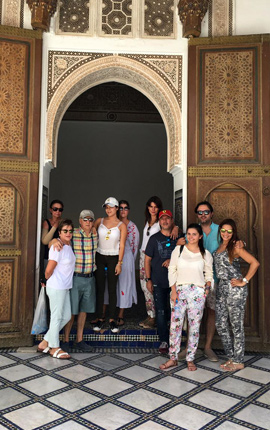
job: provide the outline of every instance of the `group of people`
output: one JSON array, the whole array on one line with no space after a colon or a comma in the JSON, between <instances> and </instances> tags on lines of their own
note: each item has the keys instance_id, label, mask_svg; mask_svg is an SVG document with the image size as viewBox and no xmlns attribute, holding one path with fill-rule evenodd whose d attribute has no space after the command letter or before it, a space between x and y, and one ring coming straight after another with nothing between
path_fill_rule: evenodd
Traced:
<instances>
[{"instance_id":1,"label":"group of people","mask_svg":"<svg viewBox=\"0 0 270 430\"><path fill-rule=\"evenodd\" d=\"M213 208L208 201L199 202L195 209L199 222L188 225L185 236L174 223L171 211L164 209L161 201L156 195L146 201L145 224L140 252L140 281L146 304L147 318L138 325L144 328L153 328L156 323L160 341L159 353L169 355L170 359L159 367L163 370L175 366L180 358L186 358L188 370L196 370L194 359L198 345L200 325L206 301L207 309L206 339L204 354L210 361L219 361L211 346L216 327L221 338L228 360L220 366L227 372L244 368L244 320L245 304L248 292L247 284L257 271L259 263L245 248L244 243L238 238L236 223L228 218L218 225L213 222ZM74 230L72 221L60 219L64 204L59 200L55 200L50 204L51 219L43 221L42 242L49 247L48 259L45 274L51 314L49 328L37 350L59 359L69 358L69 334L77 314L77 331L75 347L86 352L92 349L83 339L83 331L87 314L96 311L96 318L93 322L95 331L99 332L104 326L107 307L111 333L117 333L124 322L124 309L137 302L135 271L135 263L139 242L139 233L135 224L128 219L130 207L126 200L117 201L114 197L109 197L103 205L107 217L95 219L92 210L82 210L79 219L80 227ZM186 313L188 321L188 338L186 350L180 351L183 323ZM248 271L243 278L240 269L240 257L250 265ZM64 340L60 347L59 332L64 326ZM233 340L230 333L229 319L233 333ZM116 307L120 310L116 316ZM170 318L170 331L168 324Z\"/></svg>"}]
</instances>

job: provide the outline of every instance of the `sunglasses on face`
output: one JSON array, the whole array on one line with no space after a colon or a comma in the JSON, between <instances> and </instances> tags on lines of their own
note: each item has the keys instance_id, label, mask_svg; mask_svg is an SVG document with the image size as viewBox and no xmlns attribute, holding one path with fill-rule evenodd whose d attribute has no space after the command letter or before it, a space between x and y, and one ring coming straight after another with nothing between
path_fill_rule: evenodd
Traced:
<instances>
[{"instance_id":1,"label":"sunglasses on face","mask_svg":"<svg viewBox=\"0 0 270 430\"><path fill-rule=\"evenodd\" d=\"M73 233L73 229L68 230L66 229L62 229L61 231L66 234L68 233L72 234Z\"/></svg>"},{"instance_id":2,"label":"sunglasses on face","mask_svg":"<svg viewBox=\"0 0 270 430\"><path fill-rule=\"evenodd\" d=\"M227 229L222 228L219 230L223 233L227 232L228 234L232 234L233 232L233 230L231 229L225 230Z\"/></svg>"},{"instance_id":3,"label":"sunglasses on face","mask_svg":"<svg viewBox=\"0 0 270 430\"><path fill-rule=\"evenodd\" d=\"M84 223L85 222L89 222L87 221L92 222L95 221L91 218L83 218Z\"/></svg>"},{"instance_id":4,"label":"sunglasses on face","mask_svg":"<svg viewBox=\"0 0 270 430\"><path fill-rule=\"evenodd\" d=\"M63 208L59 208L55 207L51 209L55 212L57 211L62 212L63 212Z\"/></svg>"},{"instance_id":5,"label":"sunglasses on face","mask_svg":"<svg viewBox=\"0 0 270 430\"><path fill-rule=\"evenodd\" d=\"M122 211L128 211L129 209L129 207L120 207L119 210Z\"/></svg>"},{"instance_id":6,"label":"sunglasses on face","mask_svg":"<svg viewBox=\"0 0 270 430\"><path fill-rule=\"evenodd\" d=\"M202 214L209 215L211 211L209 210L201 210L197 211L198 216L199 215L204 215Z\"/></svg>"}]
</instances>

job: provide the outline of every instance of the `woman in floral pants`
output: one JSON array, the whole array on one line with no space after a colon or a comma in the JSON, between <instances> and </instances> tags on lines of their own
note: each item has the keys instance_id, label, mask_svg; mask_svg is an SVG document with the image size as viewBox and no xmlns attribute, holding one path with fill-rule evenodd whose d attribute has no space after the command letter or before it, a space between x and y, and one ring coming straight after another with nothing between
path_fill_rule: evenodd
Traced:
<instances>
[{"instance_id":1,"label":"woman in floral pants","mask_svg":"<svg viewBox=\"0 0 270 430\"><path fill-rule=\"evenodd\" d=\"M192 371L196 370L194 360L199 340L199 330L204 308L205 300L210 288L213 275L212 266L212 257L209 251L205 250L203 246L203 234L201 226L195 223L188 226L186 236L188 243L184 247L181 253L181 246L177 246L172 253L169 269L169 282L171 289L171 316L169 360L159 367L163 370L177 365L177 359L180 349L183 323L186 310L188 316L189 330L188 345L186 358L188 370Z\"/></svg>"}]
</instances>

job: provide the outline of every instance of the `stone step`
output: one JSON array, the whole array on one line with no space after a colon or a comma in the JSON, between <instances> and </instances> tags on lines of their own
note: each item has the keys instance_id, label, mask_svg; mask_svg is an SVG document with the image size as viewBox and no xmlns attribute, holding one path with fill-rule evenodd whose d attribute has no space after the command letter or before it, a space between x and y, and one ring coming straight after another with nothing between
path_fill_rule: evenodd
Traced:
<instances>
[{"instance_id":1,"label":"stone step","mask_svg":"<svg viewBox=\"0 0 270 430\"><path fill-rule=\"evenodd\" d=\"M119 332L115 334L110 331L109 328L102 329L99 333L95 332L92 328L86 327L84 331L83 339L88 342L94 347L110 347L133 348L144 348L157 349L160 344L159 336L158 336L156 328L152 329L134 328L123 327ZM70 334L70 338L71 344L76 338L76 330L73 329ZM44 335L35 335L35 344L41 341ZM182 339L185 340L186 334L184 331L183 334ZM60 334L60 339L63 340L63 334Z\"/></svg>"}]
</instances>

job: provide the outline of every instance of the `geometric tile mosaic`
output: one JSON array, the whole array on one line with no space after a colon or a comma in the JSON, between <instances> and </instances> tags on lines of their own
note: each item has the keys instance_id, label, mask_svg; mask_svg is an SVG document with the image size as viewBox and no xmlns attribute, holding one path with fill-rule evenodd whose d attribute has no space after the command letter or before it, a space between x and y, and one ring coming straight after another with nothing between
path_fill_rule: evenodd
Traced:
<instances>
[{"instance_id":1,"label":"geometric tile mosaic","mask_svg":"<svg viewBox=\"0 0 270 430\"><path fill-rule=\"evenodd\" d=\"M0 429L14 429L32 430L36 429L79 430L87 429L96 430L184 430L208 430L212 429L227 430L270 430L270 356L266 354L245 355L245 369L229 374L220 369L219 364L213 365L201 355L196 358L197 372L188 372L185 361L180 361L177 366L164 372L159 369L159 364L165 361L167 357L162 357L154 350L112 348L106 352L99 347L93 353L83 354L71 353L71 358L62 362L34 352L28 353L0 352Z\"/></svg>"}]
</instances>

